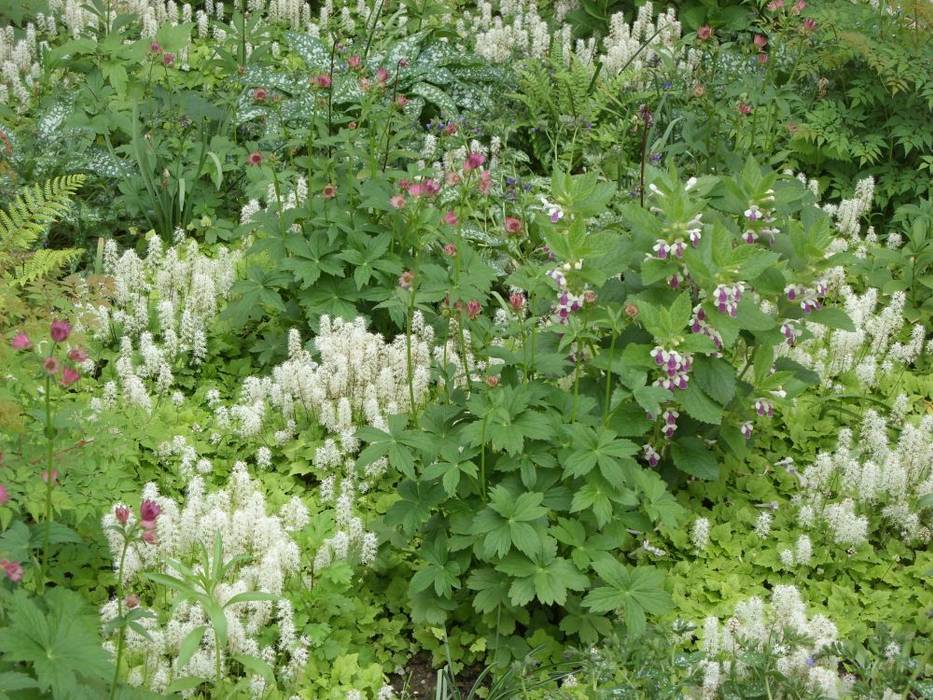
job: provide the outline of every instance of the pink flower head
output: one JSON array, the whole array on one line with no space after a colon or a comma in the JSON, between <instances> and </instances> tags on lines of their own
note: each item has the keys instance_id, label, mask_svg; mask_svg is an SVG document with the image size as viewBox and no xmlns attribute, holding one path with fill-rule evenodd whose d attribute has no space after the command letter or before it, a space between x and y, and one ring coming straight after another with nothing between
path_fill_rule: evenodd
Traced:
<instances>
[{"instance_id":1,"label":"pink flower head","mask_svg":"<svg viewBox=\"0 0 933 700\"><path fill-rule=\"evenodd\" d=\"M760 34L756 34L753 40L754 44L758 49L762 49L768 44L768 40L765 36Z\"/></svg>"},{"instance_id":2,"label":"pink flower head","mask_svg":"<svg viewBox=\"0 0 933 700\"><path fill-rule=\"evenodd\" d=\"M159 43L153 40L150 45L150 52L154 54L158 54L162 52L162 49Z\"/></svg>"},{"instance_id":3,"label":"pink flower head","mask_svg":"<svg viewBox=\"0 0 933 700\"><path fill-rule=\"evenodd\" d=\"M332 84L332 80L329 74L321 74L312 78L312 83L318 87L323 88L330 88Z\"/></svg>"},{"instance_id":4,"label":"pink flower head","mask_svg":"<svg viewBox=\"0 0 933 700\"><path fill-rule=\"evenodd\" d=\"M365 93L370 89L371 84L368 78L363 77L359 79L358 83L361 91Z\"/></svg>"},{"instance_id":5,"label":"pink flower head","mask_svg":"<svg viewBox=\"0 0 933 700\"><path fill-rule=\"evenodd\" d=\"M154 528L152 529L144 529L142 536L143 541L147 543L152 545L156 544L158 539L157 534Z\"/></svg>"},{"instance_id":6,"label":"pink flower head","mask_svg":"<svg viewBox=\"0 0 933 700\"><path fill-rule=\"evenodd\" d=\"M410 289L412 285L414 278L414 273L411 271L405 271L400 276L398 280L400 287L404 289Z\"/></svg>"},{"instance_id":7,"label":"pink flower head","mask_svg":"<svg viewBox=\"0 0 933 700\"><path fill-rule=\"evenodd\" d=\"M499 377L496 375L488 375L485 380L486 384L491 388L495 388L499 383Z\"/></svg>"},{"instance_id":8,"label":"pink flower head","mask_svg":"<svg viewBox=\"0 0 933 700\"><path fill-rule=\"evenodd\" d=\"M337 190L334 184L329 183L325 185L322 191L322 194L325 199L331 199L335 197Z\"/></svg>"},{"instance_id":9,"label":"pink flower head","mask_svg":"<svg viewBox=\"0 0 933 700\"><path fill-rule=\"evenodd\" d=\"M169 52L165 52L162 57L163 63L166 67L170 66L174 63L175 57L173 53Z\"/></svg>"},{"instance_id":10,"label":"pink flower head","mask_svg":"<svg viewBox=\"0 0 933 700\"><path fill-rule=\"evenodd\" d=\"M794 4L791 9L792 14L799 14L807 7L807 3L803 0L796 0Z\"/></svg>"},{"instance_id":11,"label":"pink flower head","mask_svg":"<svg viewBox=\"0 0 933 700\"><path fill-rule=\"evenodd\" d=\"M511 235L517 235L521 233L522 229L522 222L519 218L510 216L504 218L504 227L507 233Z\"/></svg>"},{"instance_id":12,"label":"pink flower head","mask_svg":"<svg viewBox=\"0 0 933 700\"><path fill-rule=\"evenodd\" d=\"M150 522L154 524L161 512L161 508L157 502L149 499L144 499L141 503L139 512L140 514L140 519L143 523Z\"/></svg>"},{"instance_id":13,"label":"pink flower head","mask_svg":"<svg viewBox=\"0 0 933 700\"><path fill-rule=\"evenodd\" d=\"M698 39L702 41L706 41L710 39L713 35L713 28L709 25L702 25L697 31L697 35Z\"/></svg>"},{"instance_id":14,"label":"pink flower head","mask_svg":"<svg viewBox=\"0 0 933 700\"><path fill-rule=\"evenodd\" d=\"M377 81L383 84L387 82L390 76L389 72L385 67L381 67L376 70L375 75Z\"/></svg>"},{"instance_id":15,"label":"pink flower head","mask_svg":"<svg viewBox=\"0 0 933 700\"><path fill-rule=\"evenodd\" d=\"M423 182L417 182L409 185L407 189L409 195L415 198L418 198L428 193L425 186Z\"/></svg>"},{"instance_id":16,"label":"pink flower head","mask_svg":"<svg viewBox=\"0 0 933 700\"><path fill-rule=\"evenodd\" d=\"M400 108L404 108L409 103L409 99L405 96L400 94L396 96L396 105Z\"/></svg>"},{"instance_id":17,"label":"pink flower head","mask_svg":"<svg viewBox=\"0 0 933 700\"><path fill-rule=\"evenodd\" d=\"M11 339L11 347L16 350L26 350L30 348L32 344L28 336L23 332L19 332Z\"/></svg>"},{"instance_id":18,"label":"pink flower head","mask_svg":"<svg viewBox=\"0 0 933 700\"><path fill-rule=\"evenodd\" d=\"M461 179L458 173L450 171L445 176L445 182L448 186L453 187L460 183Z\"/></svg>"},{"instance_id":19,"label":"pink flower head","mask_svg":"<svg viewBox=\"0 0 933 700\"><path fill-rule=\"evenodd\" d=\"M744 102L740 102L738 106L738 110L740 114L747 116L752 113L752 107L748 104Z\"/></svg>"},{"instance_id":20,"label":"pink flower head","mask_svg":"<svg viewBox=\"0 0 933 700\"><path fill-rule=\"evenodd\" d=\"M10 500L8 491L4 484L0 484L0 506L5 505Z\"/></svg>"},{"instance_id":21,"label":"pink flower head","mask_svg":"<svg viewBox=\"0 0 933 700\"><path fill-rule=\"evenodd\" d=\"M128 594L124 599L124 604L127 608L131 610L137 608L140 603L140 599L138 595L134 594Z\"/></svg>"},{"instance_id":22,"label":"pink flower head","mask_svg":"<svg viewBox=\"0 0 933 700\"><path fill-rule=\"evenodd\" d=\"M459 131L459 126L456 122L450 121L444 126L443 133L448 136L454 135Z\"/></svg>"},{"instance_id":23,"label":"pink flower head","mask_svg":"<svg viewBox=\"0 0 933 700\"><path fill-rule=\"evenodd\" d=\"M456 256L457 252L457 246L453 243L448 243L443 247L444 252L447 256L452 257Z\"/></svg>"},{"instance_id":24,"label":"pink flower head","mask_svg":"<svg viewBox=\"0 0 933 700\"><path fill-rule=\"evenodd\" d=\"M50 330L50 335L54 342L59 343L64 341L69 337L71 330L71 326L67 321L61 320L56 320L51 323Z\"/></svg>"},{"instance_id":25,"label":"pink flower head","mask_svg":"<svg viewBox=\"0 0 933 700\"><path fill-rule=\"evenodd\" d=\"M772 11L776 11L782 9L785 4L784 0L771 0L767 6L768 10Z\"/></svg>"},{"instance_id":26,"label":"pink flower head","mask_svg":"<svg viewBox=\"0 0 933 700\"><path fill-rule=\"evenodd\" d=\"M20 582L23 576L23 568L18 562L14 562L4 559L0 561L0 566L4 571L8 579L13 582L16 583Z\"/></svg>"},{"instance_id":27,"label":"pink flower head","mask_svg":"<svg viewBox=\"0 0 933 700\"><path fill-rule=\"evenodd\" d=\"M252 94L254 101L259 102L265 102L268 97L268 92L264 87L259 87L254 89Z\"/></svg>"},{"instance_id":28,"label":"pink flower head","mask_svg":"<svg viewBox=\"0 0 933 700\"><path fill-rule=\"evenodd\" d=\"M60 369L60 362L54 357L47 357L43 362L43 368L45 372L49 375L54 375L58 373Z\"/></svg>"},{"instance_id":29,"label":"pink flower head","mask_svg":"<svg viewBox=\"0 0 933 700\"><path fill-rule=\"evenodd\" d=\"M761 65L765 65L768 61L768 53L762 52L757 54L757 62Z\"/></svg>"},{"instance_id":30,"label":"pink flower head","mask_svg":"<svg viewBox=\"0 0 933 700\"><path fill-rule=\"evenodd\" d=\"M263 156L258 150L249 154L247 161L248 165L252 166L257 167L261 165L263 161Z\"/></svg>"},{"instance_id":31,"label":"pink flower head","mask_svg":"<svg viewBox=\"0 0 933 700\"><path fill-rule=\"evenodd\" d=\"M811 18L804 18L802 25L802 29L806 32L812 32L816 27L816 22Z\"/></svg>"},{"instance_id":32,"label":"pink flower head","mask_svg":"<svg viewBox=\"0 0 933 700\"><path fill-rule=\"evenodd\" d=\"M75 347L71 349L68 354L68 358L73 362L79 363L88 360L88 354L84 349Z\"/></svg>"},{"instance_id":33,"label":"pink flower head","mask_svg":"<svg viewBox=\"0 0 933 700\"><path fill-rule=\"evenodd\" d=\"M480 302L475 300L470 300L466 306L467 313L470 319L473 320L479 316L482 310Z\"/></svg>"},{"instance_id":34,"label":"pink flower head","mask_svg":"<svg viewBox=\"0 0 933 700\"><path fill-rule=\"evenodd\" d=\"M62 369L61 385L67 388L77 382L80 378L80 373L72 367L66 367Z\"/></svg>"},{"instance_id":35,"label":"pink flower head","mask_svg":"<svg viewBox=\"0 0 933 700\"><path fill-rule=\"evenodd\" d=\"M483 165L485 161L485 156L479 152L470 152L467 157L464 163L463 168L464 171L468 171L476 169Z\"/></svg>"},{"instance_id":36,"label":"pink flower head","mask_svg":"<svg viewBox=\"0 0 933 700\"><path fill-rule=\"evenodd\" d=\"M46 470L42 470L39 475L41 480L46 483L57 483L59 476L59 472L55 469L51 469L51 480L49 477L49 472Z\"/></svg>"},{"instance_id":37,"label":"pink flower head","mask_svg":"<svg viewBox=\"0 0 933 700\"><path fill-rule=\"evenodd\" d=\"M351 55L347 60L348 67L353 70L357 70L361 68L362 64L362 60L361 56L357 55Z\"/></svg>"},{"instance_id":38,"label":"pink flower head","mask_svg":"<svg viewBox=\"0 0 933 700\"><path fill-rule=\"evenodd\" d=\"M391 197L389 201L391 206L396 209L400 209L404 207L406 203L405 197L402 194L398 194Z\"/></svg>"},{"instance_id":39,"label":"pink flower head","mask_svg":"<svg viewBox=\"0 0 933 700\"><path fill-rule=\"evenodd\" d=\"M513 292L509 298L509 303L513 311L518 312L522 311L524 308L526 303L526 299L524 295L520 292Z\"/></svg>"},{"instance_id":40,"label":"pink flower head","mask_svg":"<svg viewBox=\"0 0 933 700\"><path fill-rule=\"evenodd\" d=\"M127 506L123 505L118 505L114 507L114 515L118 523L122 525L126 525L129 519L130 514L130 510Z\"/></svg>"},{"instance_id":41,"label":"pink flower head","mask_svg":"<svg viewBox=\"0 0 933 700\"><path fill-rule=\"evenodd\" d=\"M443 223L449 225L454 226L458 224L458 218L455 212L451 210L445 213L442 218Z\"/></svg>"},{"instance_id":42,"label":"pink flower head","mask_svg":"<svg viewBox=\"0 0 933 700\"><path fill-rule=\"evenodd\" d=\"M483 170L481 173L478 188L483 195L488 195L490 190L491 184L491 174L489 170Z\"/></svg>"}]
</instances>

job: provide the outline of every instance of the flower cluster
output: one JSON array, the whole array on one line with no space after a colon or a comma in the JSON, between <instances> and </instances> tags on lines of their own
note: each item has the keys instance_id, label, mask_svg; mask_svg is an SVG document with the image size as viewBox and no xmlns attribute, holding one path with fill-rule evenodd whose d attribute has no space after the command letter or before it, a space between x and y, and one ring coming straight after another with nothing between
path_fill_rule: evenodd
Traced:
<instances>
[{"instance_id":1,"label":"flower cluster","mask_svg":"<svg viewBox=\"0 0 933 700\"><path fill-rule=\"evenodd\" d=\"M703 624L702 647L703 659L700 663L703 678L700 698L715 698L722 683L729 677L742 678L748 674L752 655L768 652L776 657L776 670L788 679L797 679L822 697L838 697L847 685L836 670L837 661L828 653L837 636L836 624L821 614L810 616L797 588L788 584L773 587L769 604L756 596L737 603L732 616L723 623L715 617L708 617Z\"/></svg>"},{"instance_id":2,"label":"flower cluster","mask_svg":"<svg viewBox=\"0 0 933 700\"><path fill-rule=\"evenodd\" d=\"M668 350L656 345L650 354L662 375L653 383L671 391L688 389L689 375L693 362L693 357L691 353L681 353L672 349Z\"/></svg>"},{"instance_id":3,"label":"flower cluster","mask_svg":"<svg viewBox=\"0 0 933 700\"><path fill-rule=\"evenodd\" d=\"M867 410L857 441L849 429L841 430L835 451L822 453L800 473L801 491L794 498L800 523L805 529L824 524L835 543L850 547L865 544L873 528L872 516L879 514L883 522L895 527L905 542L924 544L930 542L933 525L931 509L923 503L933 491L933 418L927 415L916 424L907 421L887 420L873 410ZM890 428L900 429L899 439L893 445L889 437Z\"/></svg>"},{"instance_id":4,"label":"flower cluster","mask_svg":"<svg viewBox=\"0 0 933 700\"><path fill-rule=\"evenodd\" d=\"M214 634L206 633L188 663L178 664L180 649L189 632L202 625L211 626L208 612L198 601L184 600L155 616L138 619L146 635L130 627L125 630L130 683L162 694L172 681L185 676L213 677L218 659L224 676L232 672L233 656L245 654L262 659L274 667L277 675L285 684L298 675L308 659L309 640L297 635L291 604L285 598L227 603L235 595L256 590L281 597L286 579L300 573L300 552L290 534L310 522L306 507L295 499L275 515L268 514L263 493L247 474L245 463L235 464L226 488L208 494L199 476L189 482L186 501L180 505L160 495L154 483L146 485L138 517L126 506L118 504L103 520L117 572L125 586L135 586L141 593L130 596L136 606L144 596L142 573L149 570L180 577L184 573L173 566L174 561L196 571L200 569L202 546L211 551L216 535L222 538L225 562L236 562L212 594L223 610L227 625L227 646L219 650ZM124 540L120 531L137 526L137 517L144 537L130 541L124 554ZM118 601L112 600L100 610L104 624L118 615Z\"/></svg>"}]
</instances>

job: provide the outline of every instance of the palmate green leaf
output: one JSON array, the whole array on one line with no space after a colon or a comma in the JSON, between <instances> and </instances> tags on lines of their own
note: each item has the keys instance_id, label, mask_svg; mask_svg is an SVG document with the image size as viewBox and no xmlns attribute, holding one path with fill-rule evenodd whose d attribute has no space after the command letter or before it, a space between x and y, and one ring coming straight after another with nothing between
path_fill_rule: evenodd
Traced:
<instances>
[{"instance_id":1,"label":"palmate green leaf","mask_svg":"<svg viewBox=\"0 0 933 700\"><path fill-rule=\"evenodd\" d=\"M55 698L86 696L81 690L83 684L89 681L103 681L111 679L112 664L100 644L96 616L85 614L85 605L80 595L63 588L54 588L46 592L42 600L45 610L22 589L16 591L13 595L6 626L0 630L0 657L9 662L24 662L32 665L39 689Z\"/></svg>"},{"instance_id":2,"label":"palmate green leaf","mask_svg":"<svg viewBox=\"0 0 933 700\"><path fill-rule=\"evenodd\" d=\"M467 581L468 588L476 592L473 601L474 609L482 613L491 613L500 607L507 606L509 602L508 591L510 584L510 579L502 573L490 568L481 568L473 571Z\"/></svg>"},{"instance_id":3,"label":"palmate green leaf","mask_svg":"<svg viewBox=\"0 0 933 700\"><path fill-rule=\"evenodd\" d=\"M441 484L410 480L404 480L397 489L401 498L392 505L386 514L386 523L393 526L401 526L402 530L409 536L415 533L431 516L433 508L444 500L445 492Z\"/></svg>"},{"instance_id":4,"label":"palmate green leaf","mask_svg":"<svg viewBox=\"0 0 933 700\"><path fill-rule=\"evenodd\" d=\"M611 557L594 562L593 567L597 574L608 585L591 590L584 599L583 606L595 613L605 613L622 610L628 630L636 635L642 633L646 626L646 613L660 615L669 612L672 608L672 598L664 589L664 574L659 570L651 566L627 567Z\"/></svg>"},{"instance_id":5,"label":"palmate green leaf","mask_svg":"<svg viewBox=\"0 0 933 700\"><path fill-rule=\"evenodd\" d=\"M542 548L531 557L513 554L496 566L497 570L507 574L515 579L509 588L509 600L514 605L524 606L536 598L544 605L558 604L562 605L566 602L568 590L584 590L589 584L588 578L566 559L556 556L556 542L548 538Z\"/></svg>"},{"instance_id":6,"label":"palmate green leaf","mask_svg":"<svg viewBox=\"0 0 933 700\"><path fill-rule=\"evenodd\" d=\"M411 480L415 478L415 461L417 452L431 453L433 447L430 437L422 431L405 429L409 418L405 415L401 414L388 417L389 432L370 427L363 427L357 433L357 437L369 444L361 452L357 459L356 466L362 468L383 457L387 457L391 466L397 469Z\"/></svg>"},{"instance_id":7,"label":"palmate green leaf","mask_svg":"<svg viewBox=\"0 0 933 700\"><path fill-rule=\"evenodd\" d=\"M540 550L542 541L536 521L543 521L548 511L541 505L543 493L525 492L514 498L504 486L496 486L490 493L490 503L474 520L471 530L473 534L483 536L481 543L481 551L485 557L497 556L503 557L514 547L530 556Z\"/></svg>"}]
</instances>

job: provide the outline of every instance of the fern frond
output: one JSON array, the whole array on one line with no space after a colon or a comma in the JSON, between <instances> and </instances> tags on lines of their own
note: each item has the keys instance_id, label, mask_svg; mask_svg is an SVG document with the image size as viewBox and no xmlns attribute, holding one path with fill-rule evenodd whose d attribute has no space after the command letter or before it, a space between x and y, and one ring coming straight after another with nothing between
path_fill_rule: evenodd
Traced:
<instances>
[{"instance_id":1,"label":"fern frond","mask_svg":"<svg viewBox=\"0 0 933 700\"><path fill-rule=\"evenodd\" d=\"M72 196L84 182L85 178L84 174L75 174L56 178L28 187L8 206L6 211L0 209L0 257L22 250L27 250L39 237L45 231L46 227L65 213L70 205Z\"/></svg>"},{"instance_id":2,"label":"fern frond","mask_svg":"<svg viewBox=\"0 0 933 700\"><path fill-rule=\"evenodd\" d=\"M75 260L82 254L83 250L79 249L41 249L36 251L27 259L22 268L14 276L14 283L21 287L35 280L49 276Z\"/></svg>"}]
</instances>

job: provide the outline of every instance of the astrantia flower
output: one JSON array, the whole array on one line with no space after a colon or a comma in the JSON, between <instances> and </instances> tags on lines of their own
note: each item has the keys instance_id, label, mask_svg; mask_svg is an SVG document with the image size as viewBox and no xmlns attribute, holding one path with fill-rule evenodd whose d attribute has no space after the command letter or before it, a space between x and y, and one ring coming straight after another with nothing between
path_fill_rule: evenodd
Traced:
<instances>
[{"instance_id":1,"label":"astrantia flower","mask_svg":"<svg viewBox=\"0 0 933 700\"><path fill-rule=\"evenodd\" d=\"M170 52L165 52L162 57L163 63L166 67L173 65L175 59L175 55Z\"/></svg>"},{"instance_id":2,"label":"astrantia flower","mask_svg":"<svg viewBox=\"0 0 933 700\"><path fill-rule=\"evenodd\" d=\"M43 368L45 372L49 375L53 375L58 373L60 368L60 362L54 357L47 357L43 362Z\"/></svg>"},{"instance_id":3,"label":"astrantia flower","mask_svg":"<svg viewBox=\"0 0 933 700\"><path fill-rule=\"evenodd\" d=\"M514 236L522 232L522 222L519 218L510 216L504 218L504 226L507 233Z\"/></svg>"},{"instance_id":4,"label":"astrantia flower","mask_svg":"<svg viewBox=\"0 0 933 700\"><path fill-rule=\"evenodd\" d=\"M698 39L702 41L706 41L710 39L713 34L713 28L709 25L702 25L697 31L697 35Z\"/></svg>"},{"instance_id":5,"label":"astrantia flower","mask_svg":"<svg viewBox=\"0 0 933 700\"><path fill-rule=\"evenodd\" d=\"M25 350L30 348L32 344L30 340L26 334L22 332L18 332L11 340L11 347L16 350Z\"/></svg>"},{"instance_id":6,"label":"astrantia flower","mask_svg":"<svg viewBox=\"0 0 933 700\"><path fill-rule=\"evenodd\" d=\"M768 43L768 39L764 35L756 34L753 40L754 45L759 49L763 49Z\"/></svg>"},{"instance_id":7,"label":"astrantia flower","mask_svg":"<svg viewBox=\"0 0 933 700\"><path fill-rule=\"evenodd\" d=\"M62 370L61 383L64 387L71 386L80 379L80 375L78 371L70 367L66 367Z\"/></svg>"},{"instance_id":8,"label":"astrantia flower","mask_svg":"<svg viewBox=\"0 0 933 700\"><path fill-rule=\"evenodd\" d=\"M357 70L361 68L362 64L362 60L361 56L357 55L352 55L347 59L347 63L348 67L352 70Z\"/></svg>"},{"instance_id":9,"label":"astrantia flower","mask_svg":"<svg viewBox=\"0 0 933 700\"><path fill-rule=\"evenodd\" d=\"M322 74L312 78L312 83L318 87L325 88L330 88L332 84L332 80L329 74Z\"/></svg>"},{"instance_id":10,"label":"astrantia flower","mask_svg":"<svg viewBox=\"0 0 933 700\"><path fill-rule=\"evenodd\" d=\"M254 88L252 95L254 100L261 103L266 101L268 97L268 92L264 87Z\"/></svg>"},{"instance_id":11,"label":"astrantia flower","mask_svg":"<svg viewBox=\"0 0 933 700\"><path fill-rule=\"evenodd\" d=\"M335 184L327 183L322 190L322 196L326 199L331 199L335 197L337 190Z\"/></svg>"},{"instance_id":12,"label":"astrantia flower","mask_svg":"<svg viewBox=\"0 0 933 700\"><path fill-rule=\"evenodd\" d=\"M69 360L76 363L82 363L88 359L88 354L84 349L80 348L73 348L69 351L68 356Z\"/></svg>"},{"instance_id":13,"label":"astrantia flower","mask_svg":"<svg viewBox=\"0 0 933 700\"><path fill-rule=\"evenodd\" d=\"M457 248L455 244L451 243L446 243L443 249L446 256L452 257L456 256L457 252Z\"/></svg>"},{"instance_id":14,"label":"astrantia flower","mask_svg":"<svg viewBox=\"0 0 933 700\"><path fill-rule=\"evenodd\" d=\"M57 343L64 342L69 337L71 330L71 326L67 321L61 320L51 322L50 331L51 338Z\"/></svg>"},{"instance_id":15,"label":"astrantia flower","mask_svg":"<svg viewBox=\"0 0 933 700\"><path fill-rule=\"evenodd\" d=\"M119 524L124 525L128 522L130 514L130 510L128 506L120 504L114 507L114 516Z\"/></svg>"},{"instance_id":16,"label":"astrantia flower","mask_svg":"<svg viewBox=\"0 0 933 700\"><path fill-rule=\"evenodd\" d=\"M470 300L466 305L467 313L470 319L473 320L479 316L481 312L481 305L479 301L474 300Z\"/></svg>"},{"instance_id":17,"label":"astrantia flower","mask_svg":"<svg viewBox=\"0 0 933 700\"><path fill-rule=\"evenodd\" d=\"M391 197L389 201L391 206L396 209L400 209L404 207L406 202L404 195L398 194Z\"/></svg>"},{"instance_id":18,"label":"astrantia flower","mask_svg":"<svg viewBox=\"0 0 933 700\"><path fill-rule=\"evenodd\" d=\"M410 289L412 285L414 278L414 273L411 271L405 271L400 276L398 280L400 287L404 289Z\"/></svg>"},{"instance_id":19,"label":"astrantia flower","mask_svg":"<svg viewBox=\"0 0 933 700\"><path fill-rule=\"evenodd\" d=\"M9 502L9 494L4 484L0 484L0 506L4 505Z\"/></svg>"},{"instance_id":20,"label":"astrantia flower","mask_svg":"<svg viewBox=\"0 0 933 700\"><path fill-rule=\"evenodd\" d=\"M485 161L485 156L479 152L470 152L467 157L464 163L463 168L464 171L468 171L476 169L482 166Z\"/></svg>"},{"instance_id":21,"label":"astrantia flower","mask_svg":"<svg viewBox=\"0 0 933 700\"><path fill-rule=\"evenodd\" d=\"M740 102L737 108L740 114L746 116L752 113L752 107L748 104L744 102Z\"/></svg>"},{"instance_id":22,"label":"astrantia flower","mask_svg":"<svg viewBox=\"0 0 933 700\"><path fill-rule=\"evenodd\" d=\"M16 584L23 578L23 569L20 563L4 559L0 561L0 566L4 571L8 579Z\"/></svg>"},{"instance_id":23,"label":"astrantia flower","mask_svg":"<svg viewBox=\"0 0 933 700\"><path fill-rule=\"evenodd\" d=\"M147 527L144 523L152 523L154 524L161 512L161 506L155 501L148 499L144 499L141 503L139 511L140 513L140 519L143 524L143 527Z\"/></svg>"},{"instance_id":24,"label":"astrantia flower","mask_svg":"<svg viewBox=\"0 0 933 700\"><path fill-rule=\"evenodd\" d=\"M449 225L454 226L458 224L458 218L455 212L449 211L443 215L442 219L443 223Z\"/></svg>"},{"instance_id":25,"label":"astrantia flower","mask_svg":"<svg viewBox=\"0 0 933 700\"><path fill-rule=\"evenodd\" d=\"M260 166L263 161L263 157L261 153L257 151L250 153L247 159L247 163L252 166Z\"/></svg>"}]
</instances>

